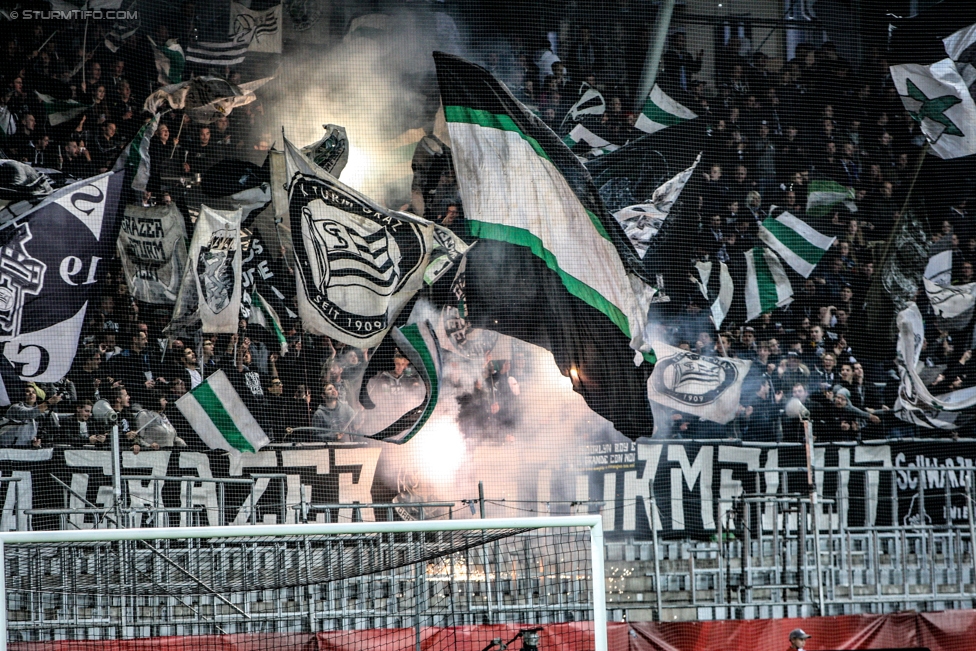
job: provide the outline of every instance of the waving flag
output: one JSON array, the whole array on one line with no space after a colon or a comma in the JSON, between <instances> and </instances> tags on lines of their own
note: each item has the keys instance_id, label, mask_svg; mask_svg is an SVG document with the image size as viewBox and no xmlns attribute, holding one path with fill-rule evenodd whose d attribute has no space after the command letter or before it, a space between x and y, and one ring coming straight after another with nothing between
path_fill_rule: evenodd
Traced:
<instances>
[{"instance_id":1,"label":"waving flag","mask_svg":"<svg viewBox=\"0 0 976 651\"><path fill-rule=\"evenodd\" d=\"M831 180L812 180L809 185L806 212L808 216L820 217L828 215L841 204L851 212L856 212L857 208L854 202L855 194L853 189Z\"/></svg>"},{"instance_id":2,"label":"waving flag","mask_svg":"<svg viewBox=\"0 0 976 651\"><path fill-rule=\"evenodd\" d=\"M156 67L158 74L157 81L165 85L180 83L183 79L183 72L185 65L185 55L182 48L175 39L171 39L161 46L156 44L150 37L149 41L153 47Z\"/></svg>"},{"instance_id":3,"label":"waving flag","mask_svg":"<svg viewBox=\"0 0 976 651\"><path fill-rule=\"evenodd\" d=\"M976 154L976 102L972 96L976 77L976 47L976 10L968 0L945 0L911 18L894 21L891 46L888 58L893 82L909 115L918 122L930 145L930 151L944 160Z\"/></svg>"},{"instance_id":4,"label":"waving flag","mask_svg":"<svg viewBox=\"0 0 976 651\"><path fill-rule=\"evenodd\" d=\"M360 348L374 347L383 339L406 304L422 286L429 265L444 256L460 257L465 247L450 231L409 213L385 209L317 167L285 138L285 149L289 194L289 211L297 261L296 278L299 314L309 332L326 335Z\"/></svg>"},{"instance_id":5,"label":"waving flag","mask_svg":"<svg viewBox=\"0 0 976 651\"><path fill-rule=\"evenodd\" d=\"M823 257L837 238L824 236L801 220L788 212L784 212L774 218L770 217L763 221L759 229L759 239L779 255L790 267L807 279Z\"/></svg>"},{"instance_id":6,"label":"waving flag","mask_svg":"<svg viewBox=\"0 0 976 651\"><path fill-rule=\"evenodd\" d=\"M650 434L652 421L645 386L646 370L633 365L634 350L649 351L643 339L647 311L653 291L639 278L640 258L617 222L604 205L587 171L556 135L483 68L448 54L434 53L435 61L466 218L473 234L482 240L467 253L467 304L473 324L543 346L552 352L562 372L571 378L592 409L609 420L621 432L632 437Z\"/></svg>"},{"instance_id":7,"label":"waving flag","mask_svg":"<svg viewBox=\"0 0 976 651\"><path fill-rule=\"evenodd\" d=\"M647 382L648 397L650 401L721 424L728 423L737 416L743 384L752 362L747 360L704 356L655 341L654 347L658 360L653 373Z\"/></svg>"},{"instance_id":8,"label":"waving flag","mask_svg":"<svg viewBox=\"0 0 976 651\"><path fill-rule=\"evenodd\" d=\"M278 4L266 10L253 10L238 2L231 2L231 33L236 34L237 40L249 42L248 51L272 53L282 53L282 5Z\"/></svg>"},{"instance_id":9,"label":"waving flag","mask_svg":"<svg viewBox=\"0 0 976 651\"><path fill-rule=\"evenodd\" d=\"M213 449L221 449L234 453L255 452L270 443L270 439L248 409L222 370L218 370L190 392L185 394L176 401L176 406L204 443Z\"/></svg>"},{"instance_id":10,"label":"waving flag","mask_svg":"<svg viewBox=\"0 0 976 651\"><path fill-rule=\"evenodd\" d=\"M655 84L634 126L641 131L651 134L666 128L677 125L698 117L694 112L674 100L662 91L659 86Z\"/></svg>"},{"instance_id":11,"label":"waving flag","mask_svg":"<svg viewBox=\"0 0 976 651\"><path fill-rule=\"evenodd\" d=\"M764 313L791 303L793 293L792 286L779 259L770 251L762 247L755 247L744 254L746 258L746 276L745 299L747 314L746 320L751 321Z\"/></svg>"},{"instance_id":12,"label":"waving flag","mask_svg":"<svg viewBox=\"0 0 976 651\"><path fill-rule=\"evenodd\" d=\"M90 300L94 300L101 261L110 259L114 245L114 234L123 175L116 171L82 180L55 191L0 232L0 285L3 289L3 308L0 312L0 339L5 357L14 364L21 375L38 382L57 382L66 375L72 364Z\"/></svg>"}]
</instances>

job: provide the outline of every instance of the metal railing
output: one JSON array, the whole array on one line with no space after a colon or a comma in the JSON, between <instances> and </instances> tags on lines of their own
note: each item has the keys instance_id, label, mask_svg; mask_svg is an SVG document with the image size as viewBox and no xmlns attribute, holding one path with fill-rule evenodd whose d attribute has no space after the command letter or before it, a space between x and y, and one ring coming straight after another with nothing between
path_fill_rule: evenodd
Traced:
<instances>
[{"instance_id":1,"label":"metal railing","mask_svg":"<svg viewBox=\"0 0 976 651\"><path fill-rule=\"evenodd\" d=\"M814 468L815 472L874 472L891 474L890 508L894 518L898 514L900 501L895 472L916 489L912 502L919 507L915 521L883 526L849 526L850 499L842 492L812 504L808 494L749 495L717 500L719 516L714 538L704 541L664 541L657 523L662 514L652 496L650 553L618 565L608 561L608 571L624 567L634 589L621 588L607 599L616 619L633 618L631 611L649 611L653 619L696 618L741 618L876 613L905 609L925 610L976 607L976 522L973 511L976 467L953 468L966 478L959 487L945 481L937 488L929 484L927 468ZM936 523L930 522L933 506L942 512ZM779 473L806 471L802 468L780 468ZM639 549L645 546L633 541L621 544Z\"/></svg>"}]
</instances>

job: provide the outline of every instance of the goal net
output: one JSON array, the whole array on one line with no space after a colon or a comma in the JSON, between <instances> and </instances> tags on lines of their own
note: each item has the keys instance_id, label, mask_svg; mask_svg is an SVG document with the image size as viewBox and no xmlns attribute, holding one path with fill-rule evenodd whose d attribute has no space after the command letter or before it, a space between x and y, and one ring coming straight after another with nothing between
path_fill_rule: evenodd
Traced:
<instances>
[{"instance_id":1,"label":"goal net","mask_svg":"<svg viewBox=\"0 0 976 651\"><path fill-rule=\"evenodd\" d=\"M564 518L328 524L207 528L121 529L3 534L2 559L6 606L2 618L6 650L29 651L63 648L65 641L84 641L86 651L146 648L245 648L257 651L328 649L546 649L606 649L606 625L600 521L595 515Z\"/></svg>"}]
</instances>

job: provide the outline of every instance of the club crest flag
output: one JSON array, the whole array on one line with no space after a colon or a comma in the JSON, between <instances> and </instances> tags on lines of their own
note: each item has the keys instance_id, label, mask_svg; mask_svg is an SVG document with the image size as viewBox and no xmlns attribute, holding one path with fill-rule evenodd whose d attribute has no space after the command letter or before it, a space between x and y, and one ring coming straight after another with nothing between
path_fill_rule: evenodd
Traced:
<instances>
[{"instance_id":1,"label":"club crest flag","mask_svg":"<svg viewBox=\"0 0 976 651\"><path fill-rule=\"evenodd\" d=\"M100 265L111 257L116 217L123 178L121 173L107 172L58 189L0 233L0 344L4 354L22 378L35 382L57 382L68 373L74 358L89 302L95 298L93 290L102 270Z\"/></svg>"},{"instance_id":2,"label":"club crest flag","mask_svg":"<svg viewBox=\"0 0 976 651\"><path fill-rule=\"evenodd\" d=\"M317 167L286 139L286 161L289 184L289 217L298 264L296 276L299 315L310 332L331 337L360 348L374 347L382 340L405 305L422 286L428 265L443 254L454 255L441 243L444 233L436 231L434 224L410 214L383 208ZM462 245L453 250L463 253Z\"/></svg>"},{"instance_id":3,"label":"club crest flag","mask_svg":"<svg viewBox=\"0 0 976 651\"><path fill-rule=\"evenodd\" d=\"M184 274L174 320L178 321L192 311L190 307L195 302L204 331L210 333L234 333L238 330L242 289L241 284L242 250L241 243L241 210L231 211L217 211L202 204L189 252L189 262Z\"/></svg>"},{"instance_id":4,"label":"club crest flag","mask_svg":"<svg viewBox=\"0 0 976 651\"><path fill-rule=\"evenodd\" d=\"M653 348L657 357L657 363L651 376L647 381L648 399L652 402L724 425L736 417L743 383L751 365L751 361L719 357L707 357L655 341Z\"/></svg>"},{"instance_id":5,"label":"club crest flag","mask_svg":"<svg viewBox=\"0 0 976 651\"><path fill-rule=\"evenodd\" d=\"M247 50L251 52L282 53L282 5L278 4L266 10L252 10L237 2L231 2L231 33L235 35L238 41L249 43Z\"/></svg>"},{"instance_id":6,"label":"club crest flag","mask_svg":"<svg viewBox=\"0 0 976 651\"><path fill-rule=\"evenodd\" d=\"M137 300L154 304L171 304L175 302L187 261L185 228L182 214L174 204L147 207L131 205L126 207L117 243L117 250L130 294Z\"/></svg>"}]
</instances>

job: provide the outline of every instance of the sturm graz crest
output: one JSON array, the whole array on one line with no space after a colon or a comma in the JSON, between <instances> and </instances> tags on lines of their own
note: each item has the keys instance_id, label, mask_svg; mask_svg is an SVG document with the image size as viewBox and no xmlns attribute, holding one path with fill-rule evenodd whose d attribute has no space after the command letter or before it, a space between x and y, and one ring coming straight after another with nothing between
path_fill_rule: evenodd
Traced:
<instances>
[{"instance_id":1,"label":"sturm graz crest","mask_svg":"<svg viewBox=\"0 0 976 651\"><path fill-rule=\"evenodd\" d=\"M715 402L724 391L734 384L738 376L738 370L731 361L723 358L706 357L690 352L683 352L659 361L651 380L656 391L673 399L691 406L703 406Z\"/></svg>"},{"instance_id":2,"label":"sturm graz crest","mask_svg":"<svg viewBox=\"0 0 976 651\"><path fill-rule=\"evenodd\" d=\"M46 265L41 261L33 257L26 251L25 244L33 238L29 226L25 223L18 226L11 237L0 249L0 331L5 336L16 337L20 335L24 303L26 295L37 295L42 290Z\"/></svg>"},{"instance_id":3,"label":"sturm graz crest","mask_svg":"<svg viewBox=\"0 0 976 651\"><path fill-rule=\"evenodd\" d=\"M233 259L236 249L236 233L232 231L221 231L213 232L207 245L201 248L197 265L197 272L205 303L214 314L219 314L230 304L234 290L235 282L232 265Z\"/></svg>"},{"instance_id":4,"label":"sturm graz crest","mask_svg":"<svg viewBox=\"0 0 976 651\"><path fill-rule=\"evenodd\" d=\"M428 256L428 243L420 223L415 223L372 205L359 196L323 179L298 175L291 186L290 216L293 232L302 236L294 238L299 268L307 301L331 326L357 339L364 339L388 328L391 305L399 299L406 283L422 272Z\"/></svg>"}]
</instances>

